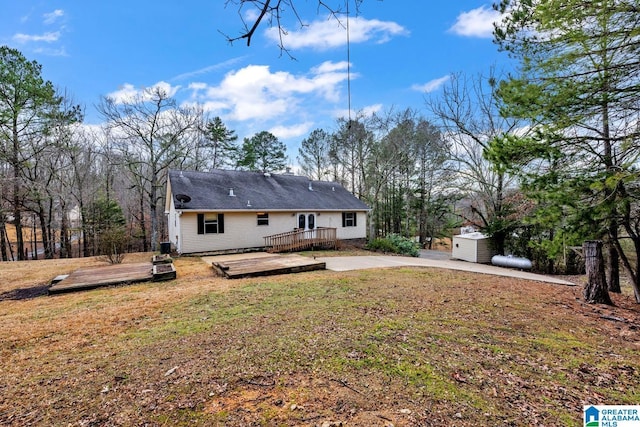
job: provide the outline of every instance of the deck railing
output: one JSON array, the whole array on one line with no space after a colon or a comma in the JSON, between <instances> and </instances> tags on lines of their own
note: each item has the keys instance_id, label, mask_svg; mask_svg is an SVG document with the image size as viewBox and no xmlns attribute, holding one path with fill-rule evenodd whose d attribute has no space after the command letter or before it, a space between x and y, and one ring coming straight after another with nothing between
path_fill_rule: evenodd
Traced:
<instances>
[{"instance_id":1,"label":"deck railing","mask_svg":"<svg viewBox=\"0 0 640 427\"><path fill-rule=\"evenodd\" d=\"M337 245L336 228L331 228L319 227L312 230L296 230L264 237L266 246L269 252L281 252L294 251L312 248L314 247L333 248L335 249Z\"/></svg>"}]
</instances>

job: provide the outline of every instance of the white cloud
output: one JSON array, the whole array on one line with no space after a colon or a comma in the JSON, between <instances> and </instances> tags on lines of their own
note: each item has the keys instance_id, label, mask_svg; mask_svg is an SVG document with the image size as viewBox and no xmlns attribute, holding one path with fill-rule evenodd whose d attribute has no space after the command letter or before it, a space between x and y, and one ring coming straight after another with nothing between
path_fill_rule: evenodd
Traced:
<instances>
[{"instance_id":1,"label":"white cloud","mask_svg":"<svg viewBox=\"0 0 640 427\"><path fill-rule=\"evenodd\" d=\"M312 68L312 72L317 74L328 73L338 71L342 71L347 69L349 64L347 61L334 62L330 61L326 61L318 66Z\"/></svg>"},{"instance_id":2,"label":"white cloud","mask_svg":"<svg viewBox=\"0 0 640 427\"><path fill-rule=\"evenodd\" d=\"M49 25L55 23L58 19L64 16L64 11L60 9L57 9L52 12L43 14L43 19L44 17L43 23Z\"/></svg>"},{"instance_id":3,"label":"white cloud","mask_svg":"<svg viewBox=\"0 0 640 427\"><path fill-rule=\"evenodd\" d=\"M134 87L134 85L127 83L125 83L116 91L107 94L107 98L109 98L115 102L116 104L120 104L134 99L140 92L140 90Z\"/></svg>"},{"instance_id":4,"label":"white cloud","mask_svg":"<svg viewBox=\"0 0 640 427\"><path fill-rule=\"evenodd\" d=\"M54 32L47 32L41 35L33 35L21 33L18 33L13 36L13 40L18 43L22 44L32 42L41 42L52 43L57 41L60 39L61 33L58 31Z\"/></svg>"},{"instance_id":5,"label":"white cloud","mask_svg":"<svg viewBox=\"0 0 640 427\"><path fill-rule=\"evenodd\" d=\"M255 22L258 18L260 16L260 12L258 8L254 8L252 9L248 9L243 11L243 19L247 22Z\"/></svg>"},{"instance_id":6,"label":"white cloud","mask_svg":"<svg viewBox=\"0 0 640 427\"><path fill-rule=\"evenodd\" d=\"M65 48L64 47L58 48L45 48L39 47L32 50L35 51L33 52L40 54L55 57L65 57L69 56Z\"/></svg>"},{"instance_id":7,"label":"white cloud","mask_svg":"<svg viewBox=\"0 0 640 427\"><path fill-rule=\"evenodd\" d=\"M424 84L419 85L417 84L412 86L412 89L421 92L430 93L435 91L441 87L445 83L451 78L447 75L442 77L432 80Z\"/></svg>"},{"instance_id":8,"label":"white cloud","mask_svg":"<svg viewBox=\"0 0 640 427\"><path fill-rule=\"evenodd\" d=\"M271 133L275 136L280 139L286 139L290 138L303 136L308 134L313 125L313 122L304 122L296 125L288 126L279 125L271 128L269 131Z\"/></svg>"},{"instance_id":9,"label":"white cloud","mask_svg":"<svg viewBox=\"0 0 640 427\"><path fill-rule=\"evenodd\" d=\"M201 82L193 82L188 85L188 88L194 91L198 91L206 89L209 86L205 83Z\"/></svg>"},{"instance_id":10,"label":"white cloud","mask_svg":"<svg viewBox=\"0 0 640 427\"><path fill-rule=\"evenodd\" d=\"M141 87L137 88L133 85L128 83L123 84L118 90L108 94L107 97L113 100L115 104L120 104L128 102L143 101L147 101L151 100L153 94L156 89L162 90L168 97L173 97L180 88L180 86L173 86L167 82L161 81L150 87Z\"/></svg>"},{"instance_id":11,"label":"white cloud","mask_svg":"<svg viewBox=\"0 0 640 427\"><path fill-rule=\"evenodd\" d=\"M449 31L459 35L468 37L491 38L493 34L493 24L500 19L500 13L490 8L484 6L462 13L458 16L456 21Z\"/></svg>"},{"instance_id":12,"label":"white cloud","mask_svg":"<svg viewBox=\"0 0 640 427\"><path fill-rule=\"evenodd\" d=\"M199 84L189 86L193 91L191 101L201 103L206 110L216 114L223 115L232 120L263 120L281 117L290 116L300 105L305 100L311 99L315 96L330 102L337 102L339 98L339 85L348 78L344 70L347 63L336 63L326 62L312 69L310 73L301 75L295 75L289 72L281 71L272 72L268 66L262 65L252 65L227 73L219 85L206 88Z\"/></svg>"},{"instance_id":13,"label":"white cloud","mask_svg":"<svg viewBox=\"0 0 640 427\"><path fill-rule=\"evenodd\" d=\"M374 104L372 105L366 106L360 110L359 111L359 116L365 117L369 117L378 112L382 110L383 106L382 104Z\"/></svg>"},{"instance_id":14,"label":"white cloud","mask_svg":"<svg viewBox=\"0 0 640 427\"><path fill-rule=\"evenodd\" d=\"M283 37L283 42L287 49L310 48L324 50L343 46L347 44L346 31L346 20L339 21L334 18L329 18L321 21L315 21L297 31L287 30ZM349 20L350 43L360 43L371 41L378 43L384 43L390 40L392 36L409 35L409 31L397 23L389 21L370 20L360 17L356 17ZM267 38L280 44L280 35L276 26L266 30Z\"/></svg>"}]
</instances>

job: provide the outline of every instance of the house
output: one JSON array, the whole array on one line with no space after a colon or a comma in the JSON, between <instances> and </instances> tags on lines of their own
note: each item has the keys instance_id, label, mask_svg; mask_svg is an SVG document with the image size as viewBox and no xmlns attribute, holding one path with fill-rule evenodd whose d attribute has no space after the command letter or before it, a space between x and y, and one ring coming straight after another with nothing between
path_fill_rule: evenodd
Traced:
<instances>
[{"instance_id":1,"label":"house","mask_svg":"<svg viewBox=\"0 0 640 427\"><path fill-rule=\"evenodd\" d=\"M168 219L168 234L172 249L180 253L193 253L260 248L265 246L265 237L297 230L307 230L313 233L320 228L335 228L337 240L366 239L366 219L369 207L336 182L312 181L305 177L291 174L277 174L228 170L214 170L210 172L202 172L171 170L168 175L165 212Z\"/></svg>"}]
</instances>

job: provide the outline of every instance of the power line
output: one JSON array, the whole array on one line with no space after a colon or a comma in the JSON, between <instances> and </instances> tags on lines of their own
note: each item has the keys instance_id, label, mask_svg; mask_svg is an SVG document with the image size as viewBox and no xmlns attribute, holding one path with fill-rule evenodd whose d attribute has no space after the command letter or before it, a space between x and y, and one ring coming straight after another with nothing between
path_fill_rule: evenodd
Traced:
<instances>
[{"instance_id":1,"label":"power line","mask_svg":"<svg viewBox=\"0 0 640 427\"><path fill-rule=\"evenodd\" d=\"M350 1L346 0L346 12L347 16L346 21L347 45L347 77L348 99L348 110L349 128L351 124L351 75L350 70L351 66L350 61L350 37L349 20L350 22L349 15L350 15L349 10L349 5Z\"/></svg>"}]
</instances>

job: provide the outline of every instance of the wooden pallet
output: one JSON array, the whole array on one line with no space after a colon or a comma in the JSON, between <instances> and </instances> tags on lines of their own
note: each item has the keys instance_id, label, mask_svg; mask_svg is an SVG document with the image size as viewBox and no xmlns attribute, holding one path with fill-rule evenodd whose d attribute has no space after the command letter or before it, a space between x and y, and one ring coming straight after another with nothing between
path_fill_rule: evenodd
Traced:
<instances>
[{"instance_id":1,"label":"wooden pallet","mask_svg":"<svg viewBox=\"0 0 640 427\"><path fill-rule=\"evenodd\" d=\"M272 256L261 256L261 257L222 261L213 261L212 266L218 275L233 279L237 278L296 273L317 270L321 270L326 268L326 263L317 261L311 258L305 257L298 255L276 255Z\"/></svg>"},{"instance_id":2,"label":"wooden pallet","mask_svg":"<svg viewBox=\"0 0 640 427\"><path fill-rule=\"evenodd\" d=\"M78 269L66 277L54 284L49 289L49 293L52 294L92 289L100 287L117 285L140 282L149 281L154 279L152 262L141 263L121 264L97 267Z\"/></svg>"}]
</instances>

